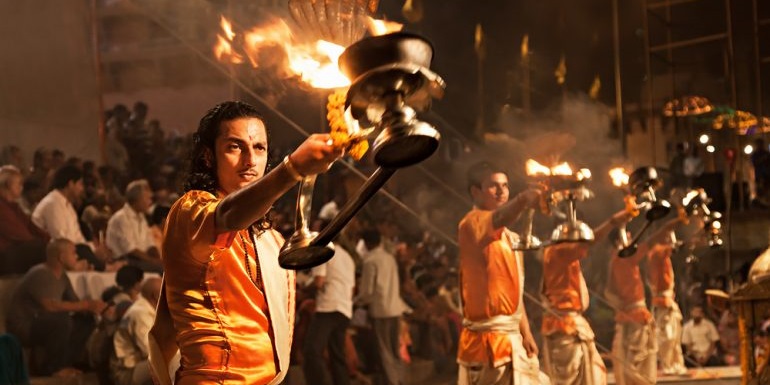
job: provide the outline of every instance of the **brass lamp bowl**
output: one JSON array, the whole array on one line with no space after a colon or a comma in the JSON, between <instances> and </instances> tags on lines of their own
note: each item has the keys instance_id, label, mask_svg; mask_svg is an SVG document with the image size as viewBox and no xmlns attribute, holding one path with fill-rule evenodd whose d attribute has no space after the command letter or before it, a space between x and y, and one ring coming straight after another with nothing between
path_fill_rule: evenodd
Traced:
<instances>
[{"instance_id":1,"label":"brass lamp bowl","mask_svg":"<svg viewBox=\"0 0 770 385\"><path fill-rule=\"evenodd\" d=\"M594 233L590 226L580 220L573 222L565 222L558 225L553 231L551 236L551 240L553 243L572 242L590 242L594 240Z\"/></svg>"},{"instance_id":2,"label":"brass lamp bowl","mask_svg":"<svg viewBox=\"0 0 770 385\"><path fill-rule=\"evenodd\" d=\"M414 34L400 32L380 36L365 38L347 48L339 58L340 70L353 81L346 98L346 107L350 109L351 115L362 127L375 126L382 130L373 143L372 151L375 163L382 167L397 168L409 166L424 160L434 153L438 146L440 135L433 126L417 119L417 113L429 110L432 98L442 98L445 85L442 79L429 69L433 55L433 48L427 40Z\"/></svg>"},{"instance_id":3,"label":"brass lamp bowl","mask_svg":"<svg viewBox=\"0 0 770 385\"><path fill-rule=\"evenodd\" d=\"M296 231L282 249L279 255L279 266L289 269L305 269L328 261L335 253L329 243L389 179L398 169L421 162L434 153L438 146L440 135L433 126L417 119L417 112L429 110L431 98L443 96L444 81L429 69L433 53L432 47L428 41L414 34L398 33L363 39L348 47L339 59L340 70L353 82L346 96L346 108L361 127L374 128L380 131L372 146L374 161L379 167L367 180L353 199L346 204L327 226L316 234L307 230L315 176L305 178L300 186L297 203Z\"/></svg>"},{"instance_id":4,"label":"brass lamp bowl","mask_svg":"<svg viewBox=\"0 0 770 385\"><path fill-rule=\"evenodd\" d=\"M629 177L629 185L632 191L637 197L637 201L649 203L645 216L648 221L656 221L668 215L671 210L671 205L667 200L656 198L655 191L662 186L662 180L659 176L657 170L653 167L640 167L633 172Z\"/></svg>"}]
</instances>

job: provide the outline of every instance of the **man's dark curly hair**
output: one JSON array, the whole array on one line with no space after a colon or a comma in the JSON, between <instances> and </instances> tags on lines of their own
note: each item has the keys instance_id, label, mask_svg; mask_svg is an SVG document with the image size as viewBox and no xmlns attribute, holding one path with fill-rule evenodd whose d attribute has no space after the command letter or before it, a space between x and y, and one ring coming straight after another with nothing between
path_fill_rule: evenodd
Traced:
<instances>
[{"instance_id":1,"label":"man's dark curly hair","mask_svg":"<svg viewBox=\"0 0 770 385\"><path fill-rule=\"evenodd\" d=\"M214 194L219 186L216 173L215 141L222 123L242 118L256 118L264 121L261 115L256 108L246 103L238 101L228 101L219 104L208 111L200 121L198 129L193 135L193 146L189 156L187 177L184 186L184 191L201 190ZM270 132L265 125L268 144L270 150ZM265 173L267 173L270 167L271 159L268 157ZM208 162L206 152L210 152L210 157Z\"/></svg>"}]
</instances>

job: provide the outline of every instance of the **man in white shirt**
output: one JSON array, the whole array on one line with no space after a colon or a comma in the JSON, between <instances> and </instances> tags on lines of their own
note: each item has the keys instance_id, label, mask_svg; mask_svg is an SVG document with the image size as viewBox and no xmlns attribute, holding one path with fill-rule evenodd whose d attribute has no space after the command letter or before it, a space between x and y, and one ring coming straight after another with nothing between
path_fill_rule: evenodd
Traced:
<instances>
[{"instance_id":1,"label":"man in white shirt","mask_svg":"<svg viewBox=\"0 0 770 385\"><path fill-rule=\"evenodd\" d=\"M716 354L716 345L719 340L719 335L713 322L704 317L704 312L702 306L693 306L691 309L691 319L683 326L682 339L682 343L686 348L686 354L700 366L714 366L719 364L719 360ZM692 362L687 362L688 367Z\"/></svg>"},{"instance_id":2,"label":"man in white shirt","mask_svg":"<svg viewBox=\"0 0 770 385\"><path fill-rule=\"evenodd\" d=\"M380 233L374 229L370 229L363 232L362 236L366 251L364 256L363 269L356 303L368 306L382 367L387 385L397 385L405 382L404 377L404 365L400 358L400 323L402 314L408 309L400 295L398 269L395 257L387 252L382 246Z\"/></svg>"},{"instance_id":3,"label":"man in white shirt","mask_svg":"<svg viewBox=\"0 0 770 385\"><path fill-rule=\"evenodd\" d=\"M81 231L75 207L81 201L84 191L82 171L73 165L65 165L58 169L54 175L52 183L52 189L40 202L36 207L32 215L33 223L48 233L52 239L59 238L67 239L75 244L79 258L87 260L99 270L104 270L105 262L110 256L109 250L100 243L97 237L93 244L89 244Z\"/></svg>"},{"instance_id":4,"label":"man in white shirt","mask_svg":"<svg viewBox=\"0 0 770 385\"><path fill-rule=\"evenodd\" d=\"M116 385L149 385L153 384L149 368L148 357L149 352L148 345L148 334L153 324L156 313L156 306L160 296L161 284L161 279L154 277L148 279L143 283L140 296L128 309L122 319L120 325L113 338L114 346L114 356L111 360L111 375Z\"/></svg>"},{"instance_id":5,"label":"man in white shirt","mask_svg":"<svg viewBox=\"0 0 770 385\"><path fill-rule=\"evenodd\" d=\"M322 384L348 385L350 380L345 357L345 342L346 332L352 316L353 304L353 291L355 284L355 264L349 253L339 245L335 245L335 253L333 258L327 262L312 269L313 284L317 290L316 299L316 311L308 327L303 347L304 360L302 365L307 383ZM327 371L324 351L327 347L331 374L331 379Z\"/></svg>"},{"instance_id":6,"label":"man in white shirt","mask_svg":"<svg viewBox=\"0 0 770 385\"><path fill-rule=\"evenodd\" d=\"M106 245L115 255L127 257L130 264L135 265L145 271L162 272L159 252L148 224L145 214L152 204L152 191L148 182L142 179L130 182L126 188L125 194L126 204L112 216L107 224L106 235Z\"/></svg>"}]
</instances>

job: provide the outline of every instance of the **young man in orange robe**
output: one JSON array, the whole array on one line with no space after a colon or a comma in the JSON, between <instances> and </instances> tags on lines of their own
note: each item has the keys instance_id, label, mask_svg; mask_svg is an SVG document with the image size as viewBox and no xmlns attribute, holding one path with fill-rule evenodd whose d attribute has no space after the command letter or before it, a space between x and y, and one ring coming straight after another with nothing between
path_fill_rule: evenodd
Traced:
<instances>
[{"instance_id":1,"label":"young man in orange robe","mask_svg":"<svg viewBox=\"0 0 770 385\"><path fill-rule=\"evenodd\" d=\"M522 254L512 250L512 241L518 236L504 226L514 223L523 211L539 204L541 191L533 189L524 191L509 201L508 177L504 171L487 162L473 164L468 172L468 187L474 202L474 208L460 221L458 238L460 251L460 277L464 319L458 347L459 385L509 385L548 384L548 379L539 371L538 349L532 336L522 299L524 278Z\"/></svg>"}]
</instances>

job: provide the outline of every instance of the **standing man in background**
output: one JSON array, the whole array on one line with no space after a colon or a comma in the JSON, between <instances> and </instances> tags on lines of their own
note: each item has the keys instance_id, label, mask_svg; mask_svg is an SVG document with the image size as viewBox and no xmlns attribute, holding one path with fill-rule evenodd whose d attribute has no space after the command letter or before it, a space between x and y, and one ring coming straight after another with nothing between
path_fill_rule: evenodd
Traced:
<instances>
[{"instance_id":1,"label":"standing man in background","mask_svg":"<svg viewBox=\"0 0 770 385\"><path fill-rule=\"evenodd\" d=\"M315 312L306 332L303 348L304 359L303 366L306 382L323 385L347 385L351 382L346 363L345 340L348 326L352 317L353 305L353 293L355 285L355 264L349 253L335 242L335 254L329 261L312 269L311 274L313 278L312 284L317 291L315 305ZM329 373L323 351L328 351L329 365L331 372L331 379Z\"/></svg>"},{"instance_id":2,"label":"standing man in background","mask_svg":"<svg viewBox=\"0 0 770 385\"><path fill-rule=\"evenodd\" d=\"M384 249L380 232L375 229L366 229L362 234L365 250L362 256L363 260L362 274L356 303L363 305L368 305L368 312L371 319L381 364L387 385L399 385L405 383L405 366L401 359L399 352L400 344L400 331L402 315L409 309L401 297L398 271L398 267L394 256Z\"/></svg>"}]
</instances>

